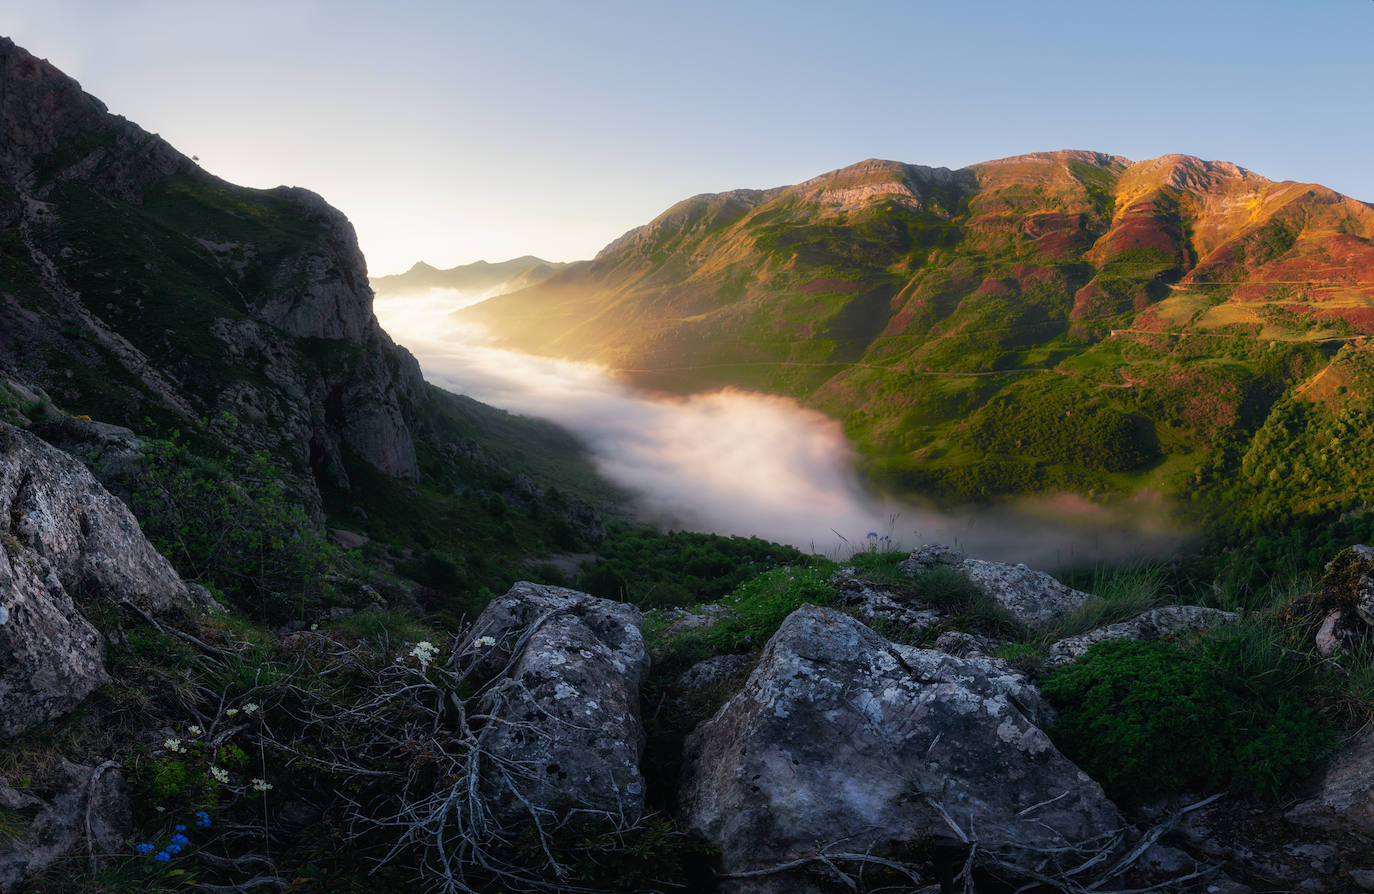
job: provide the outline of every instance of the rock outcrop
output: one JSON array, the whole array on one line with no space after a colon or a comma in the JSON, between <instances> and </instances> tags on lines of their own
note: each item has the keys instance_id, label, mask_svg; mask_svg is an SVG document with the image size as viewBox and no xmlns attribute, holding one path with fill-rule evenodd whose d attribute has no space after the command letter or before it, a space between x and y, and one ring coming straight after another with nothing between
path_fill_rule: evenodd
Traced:
<instances>
[{"instance_id":1,"label":"rock outcrop","mask_svg":"<svg viewBox=\"0 0 1374 894\"><path fill-rule=\"evenodd\" d=\"M1292 808L1286 816L1299 825L1326 831L1353 831L1365 836L1374 836L1374 726L1370 726L1354 738L1332 758L1317 784L1315 794Z\"/></svg>"},{"instance_id":2,"label":"rock outcrop","mask_svg":"<svg viewBox=\"0 0 1374 894\"><path fill-rule=\"evenodd\" d=\"M469 656L471 680L485 687L477 711L490 717L484 744L507 767L523 768L509 785L493 781L490 795L500 816L527 819L531 811L542 821L554 815L615 826L634 824L644 811L645 786L639 763L645 736L639 713L639 689L648 673L649 659L640 631L641 619L637 608L567 589L522 582L489 605L476 622L458 655Z\"/></svg>"},{"instance_id":3,"label":"rock outcrop","mask_svg":"<svg viewBox=\"0 0 1374 894\"><path fill-rule=\"evenodd\" d=\"M346 490L346 453L396 478L418 476L414 429L423 428L425 386L413 357L387 339L372 311L372 296L353 226L314 192L294 187L258 190L234 186L208 174L161 138L116 115L51 65L0 37L0 226L15 242L6 283L0 290L6 322L0 337L0 369L41 387L68 411L137 428L148 415L167 425L230 414L239 420L233 438L245 449L268 451L308 504L318 505L316 476Z\"/></svg>"},{"instance_id":4,"label":"rock outcrop","mask_svg":"<svg viewBox=\"0 0 1374 894\"><path fill-rule=\"evenodd\" d=\"M1241 618L1237 613L1199 606L1175 605L1152 609L1132 619L1092 630L1086 633L1062 639L1051 645L1045 664L1047 669L1069 664L1081 658L1096 643L1117 640L1153 640L1185 633L1200 631L1237 622Z\"/></svg>"},{"instance_id":5,"label":"rock outcrop","mask_svg":"<svg viewBox=\"0 0 1374 894\"><path fill-rule=\"evenodd\" d=\"M11 789L0 779L0 806L11 810L38 811L24 834L11 839L0 838L0 894L21 894L27 879L62 859L73 857L84 842L93 858L101 858L123 849L126 838L132 830L132 815L126 783L120 770L111 761L94 768L62 761L61 767L70 784L48 801Z\"/></svg>"},{"instance_id":6,"label":"rock outcrop","mask_svg":"<svg viewBox=\"0 0 1374 894\"><path fill-rule=\"evenodd\" d=\"M771 639L743 690L687 740L680 808L687 826L719 849L722 871L737 875L795 862L792 872L735 878L733 892L816 891L827 859L854 867L855 855L898 857L929 845L965 845L976 838L981 858L1029 867L1099 847L1122 831L1122 819L1099 787L1057 751L1040 727L1050 714L1034 687L1001 661L964 658L890 643L848 615L807 605L792 614Z\"/></svg>"},{"instance_id":7,"label":"rock outcrop","mask_svg":"<svg viewBox=\"0 0 1374 894\"><path fill-rule=\"evenodd\" d=\"M78 602L92 597L132 603L147 612L162 612L186 600L186 589L166 560L148 543L128 509L100 486L82 463L24 431L0 423L0 551L0 739L13 736L36 724L67 712L107 679L103 664L103 639L78 610Z\"/></svg>"},{"instance_id":8,"label":"rock outcrop","mask_svg":"<svg viewBox=\"0 0 1374 894\"><path fill-rule=\"evenodd\" d=\"M906 574L914 576L940 568L950 569L965 576L985 594L997 600L1014 619L1033 628L1044 628L1067 615L1082 605L1091 597L1087 594L1064 585L1046 573L1031 569L1023 564L1014 565L969 558L957 551L942 545L924 545L914 551L899 567Z\"/></svg>"}]
</instances>

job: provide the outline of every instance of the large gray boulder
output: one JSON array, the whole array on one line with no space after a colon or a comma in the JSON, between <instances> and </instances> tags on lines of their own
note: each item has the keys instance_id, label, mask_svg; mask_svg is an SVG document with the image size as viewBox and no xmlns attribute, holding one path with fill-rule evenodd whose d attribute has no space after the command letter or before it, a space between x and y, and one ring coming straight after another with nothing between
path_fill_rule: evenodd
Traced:
<instances>
[{"instance_id":1,"label":"large gray boulder","mask_svg":"<svg viewBox=\"0 0 1374 894\"><path fill-rule=\"evenodd\" d=\"M4 546L12 564L18 555L44 560L54 571L68 593L79 599L88 593L135 603L147 611L165 611L185 599L185 587L172 567L145 538L134 516L122 502L108 492L81 462L23 430L0 423L0 519L9 535Z\"/></svg>"},{"instance_id":2,"label":"large gray boulder","mask_svg":"<svg viewBox=\"0 0 1374 894\"><path fill-rule=\"evenodd\" d=\"M1239 621L1239 614L1200 606L1177 605L1156 608L1143 613L1132 619L1098 628L1086 633L1056 641L1050 648L1044 667L1051 668L1063 666L1082 658L1091 647L1097 643L1116 640L1151 640L1228 625Z\"/></svg>"},{"instance_id":3,"label":"large gray boulder","mask_svg":"<svg viewBox=\"0 0 1374 894\"><path fill-rule=\"evenodd\" d=\"M754 892L826 890L818 873L837 852L892 859L933 845L977 843L979 859L1016 866L1070 864L1122 834L1122 818L1097 785L1057 751L1041 728L1051 714L1035 688L1003 662L985 658L964 658L890 643L851 617L833 610L808 605L791 614L772 638L742 691L688 738L680 805L687 827L719 849L722 869L726 875L754 872L797 861L794 871L735 879L731 891Z\"/></svg>"},{"instance_id":4,"label":"large gray boulder","mask_svg":"<svg viewBox=\"0 0 1374 894\"><path fill-rule=\"evenodd\" d=\"M22 430L0 423L0 631L0 738L10 738L34 725L67 712L107 679L103 665L103 639L78 610L78 602L91 597L130 602L147 611L163 611L186 600L186 589L165 559L148 543L126 507L102 488L80 462Z\"/></svg>"},{"instance_id":5,"label":"large gray boulder","mask_svg":"<svg viewBox=\"0 0 1374 894\"><path fill-rule=\"evenodd\" d=\"M61 767L68 784L48 801L8 787L0 779L0 808L37 812L23 832L13 838L0 838L0 894L17 894L25 890L25 881L60 860L77 856L99 860L124 848L126 838L132 831L132 817L126 783L120 771L111 761L93 768L61 761Z\"/></svg>"},{"instance_id":6,"label":"large gray boulder","mask_svg":"<svg viewBox=\"0 0 1374 894\"><path fill-rule=\"evenodd\" d=\"M482 736L485 748L509 773L505 782L492 781L494 813L512 821L566 817L625 826L635 823L643 813L645 790L639 763L645 739L639 711L640 688L649 670L649 658L640 632L641 618L637 608L563 588L520 582L489 606L477 620L458 654L471 660L471 679L486 688L479 698L478 713L490 717Z\"/></svg>"},{"instance_id":7,"label":"large gray boulder","mask_svg":"<svg viewBox=\"0 0 1374 894\"><path fill-rule=\"evenodd\" d=\"M946 546L926 544L916 549L898 568L912 577L939 568L949 569L965 576L983 593L999 602L1013 618L1030 627L1043 629L1060 620L1081 606L1091 598L1089 594L1066 586L1045 573L1031 569L1023 564L1014 565L969 558L963 554Z\"/></svg>"}]
</instances>

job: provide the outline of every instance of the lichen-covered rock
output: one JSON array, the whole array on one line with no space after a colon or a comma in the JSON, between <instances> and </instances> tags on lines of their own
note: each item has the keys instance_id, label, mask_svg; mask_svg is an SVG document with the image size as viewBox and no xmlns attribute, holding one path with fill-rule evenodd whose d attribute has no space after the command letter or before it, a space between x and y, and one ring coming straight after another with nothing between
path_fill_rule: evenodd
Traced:
<instances>
[{"instance_id":1,"label":"lichen-covered rock","mask_svg":"<svg viewBox=\"0 0 1374 894\"><path fill-rule=\"evenodd\" d=\"M1063 666L1082 658L1093 644L1115 640L1153 640L1184 633L1204 630L1238 622L1240 617L1237 613L1199 606L1174 605L1152 609L1132 619L1103 627L1055 642L1050 648L1045 664L1047 668Z\"/></svg>"},{"instance_id":2,"label":"lichen-covered rock","mask_svg":"<svg viewBox=\"0 0 1374 894\"><path fill-rule=\"evenodd\" d=\"M1048 722L1050 712L1033 686L1001 661L962 658L890 643L854 619L835 610L806 606L791 614L772 638L742 691L688 739L680 804L687 827L718 848L724 873L742 873L835 851L882 856L906 854L925 845L978 840L979 853L1024 866L1069 855L1122 831L1122 818L1097 785L1057 751L1039 726ZM736 880L731 890L757 892L809 890L815 881L801 871Z\"/></svg>"},{"instance_id":3,"label":"lichen-covered rock","mask_svg":"<svg viewBox=\"0 0 1374 894\"><path fill-rule=\"evenodd\" d=\"M149 612L163 611L186 601L186 589L165 559L148 543L128 509L102 488L79 461L26 432L0 423L0 738L12 737L39 723L66 713L107 679L103 664L103 639L78 610L78 601L92 596L130 602Z\"/></svg>"},{"instance_id":4,"label":"lichen-covered rock","mask_svg":"<svg viewBox=\"0 0 1374 894\"><path fill-rule=\"evenodd\" d=\"M1087 594L1066 586L1045 573L1031 569L1023 564L1013 565L970 558L945 546L928 544L918 548L898 568L912 577L939 568L947 568L962 574L984 593L998 601L1014 619L1033 628L1044 628L1061 619L1082 605L1091 597Z\"/></svg>"},{"instance_id":5,"label":"lichen-covered rock","mask_svg":"<svg viewBox=\"0 0 1374 894\"><path fill-rule=\"evenodd\" d=\"M132 832L132 817L126 784L120 770L110 762L94 768L73 764L62 759L61 766L69 781L68 787L46 802L0 785L0 804L14 803L18 809L37 809L37 813L23 834L9 839L0 838L0 894L18 894L23 891L26 880L60 860L78 855L85 861L87 849L97 860L124 849L126 837Z\"/></svg>"},{"instance_id":6,"label":"lichen-covered rock","mask_svg":"<svg viewBox=\"0 0 1374 894\"><path fill-rule=\"evenodd\" d=\"M13 542L5 548L40 557L51 566L67 593L79 599L86 593L96 593L112 599L133 602L148 611L163 611L185 599L185 588L170 564L150 545L129 509L101 486L82 463L25 431L0 423L0 519Z\"/></svg>"},{"instance_id":7,"label":"lichen-covered rock","mask_svg":"<svg viewBox=\"0 0 1374 894\"><path fill-rule=\"evenodd\" d=\"M493 780L490 792L499 815L516 818L534 810L542 819L575 811L579 819L629 825L642 815L645 792L639 761L645 738L639 712L640 689L650 664L640 631L641 619L637 608L563 588L520 582L484 610L458 654L471 657L471 679L486 686L477 711L492 718L483 733L485 747L502 762L523 768L513 781L519 798L506 785Z\"/></svg>"},{"instance_id":8,"label":"lichen-covered rock","mask_svg":"<svg viewBox=\"0 0 1374 894\"><path fill-rule=\"evenodd\" d=\"M915 576L941 567L958 568L967 558L963 553L944 545L934 544L924 544L913 551L898 567L901 572L909 576Z\"/></svg>"},{"instance_id":9,"label":"lichen-covered rock","mask_svg":"<svg viewBox=\"0 0 1374 894\"><path fill-rule=\"evenodd\" d=\"M1081 606L1090 598L1088 594L1066 586L1045 573L1031 569L1022 564L1014 565L967 558L959 568L980 590L996 599L1017 620L1033 628L1044 628L1063 618Z\"/></svg>"},{"instance_id":10,"label":"lichen-covered rock","mask_svg":"<svg viewBox=\"0 0 1374 894\"><path fill-rule=\"evenodd\" d=\"M930 609L913 606L899 595L888 590L873 585L859 576L857 569L846 567L835 573L833 580L838 585L842 601L867 623L877 623L911 632L918 632L939 623L941 617Z\"/></svg>"}]
</instances>

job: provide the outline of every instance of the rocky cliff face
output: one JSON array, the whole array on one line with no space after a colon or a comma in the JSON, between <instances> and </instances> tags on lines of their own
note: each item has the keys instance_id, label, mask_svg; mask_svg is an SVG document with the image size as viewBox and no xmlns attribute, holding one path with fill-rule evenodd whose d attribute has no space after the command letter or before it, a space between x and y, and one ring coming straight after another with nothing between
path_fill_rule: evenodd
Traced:
<instances>
[{"instance_id":1,"label":"rocky cliff face","mask_svg":"<svg viewBox=\"0 0 1374 894\"><path fill-rule=\"evenodd\" d=\"M365 264L349 221L317 195L300 188L246 189L217 180L160 138L115 115L58 70L7 40L0 40L0 261L6 273L0 292L6 310L0 328L0 372L41 387L66 410L138 427L146 416L167 425L232 413L246 446L268 450L308 493L319 475L346 489L345 451L391 476L416 477L418 469L412 430L424 387L416 361L382 332L372 311Z\"/></svg>"}]
</instances>

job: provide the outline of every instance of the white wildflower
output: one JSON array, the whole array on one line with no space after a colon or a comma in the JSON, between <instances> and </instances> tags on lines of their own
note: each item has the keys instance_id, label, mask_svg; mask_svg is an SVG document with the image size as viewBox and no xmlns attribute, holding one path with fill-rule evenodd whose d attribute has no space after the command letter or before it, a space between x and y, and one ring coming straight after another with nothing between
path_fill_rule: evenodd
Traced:
<instances>
[{"instance_id":1,"label":"white wildflower","mask_svg":"<svg viewBox=\"0 0 1374 894\"><path fill-rule=\"evenodd\" d=\"M193 736L198 736L202 734L202 730L199 726L195 725L188 726L188 732Z\"/></svg>"},{"instance_id":2,"label":"white wildflower","mask_svg":"<svg viewBox=\"0 0 1374 894\"><path fill-rule=\"evenodd\" d=\"M263 792L271 790L274 787L264 779L260 778L253 778L251 781L252 786L256 791Z\"/></svg>"},{"instance_id":3,"label":"white wildflower","mask_svg":"<svg viewBox=\"0 0 1374 894\"><path fill-rule=\"evenodd\" d=\"M260 705L250 702L244 706L243 710L245 714L252 714L259 710Z\"/></svg>"},{"instance_id":4,"label":"white wildflower","mask_svg":"<svg viewBox=\"0 0 1374 894\"><path fill-rule=\"evenodd\" d=\"M493 646L497 643L493 636L484 636L477 637L473 644L477 648L485 648Z\"/></svg>"},{"instance_id":5,"label":"white wildflower","mask_svg":"<svg viewBox=\"0 0 1374 894\"><path fill-rule=\"evenodd\" d=\"M235 708L231 708L226 710L226 716L231 717L231 718L235 716L239 713L239 709Z\"/></svg>"},{"instance_id":6,"label":"white wildflower","mask_svg":"<svg viewBox=\"0 0 1374 894\"><path fill-rule=\"evenodd\" d=\"M210 775L217 781L221 783L228 783L229 779L229 774L227 770L213 766L209 768Z\"/></svg>"},{"instance_id":7,"label":"white wildflower","mask_svg":"<svg viewBox=\"0 0 1374 894\"><path fill-rule=\"evenodd\" d=\"M187 750L181 744L180 739L170 738L165 740L163 744L165 749L174 753L183 753Z\"/></svg>"},{"instance_id":8,"label":"white wildflower","mask_svg":"<svg viewBox=\"0 0 1374 894\"><path fill-rule=\"evenodd\" d=\"M422 669L426 669L438 654L438 649L431 643L427 641L421 641L414 646L409 654L418 660Z\"/></svg>"}]
</instances>

